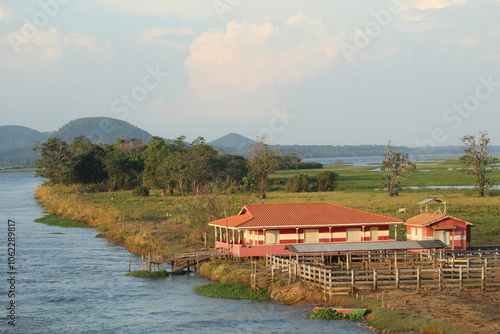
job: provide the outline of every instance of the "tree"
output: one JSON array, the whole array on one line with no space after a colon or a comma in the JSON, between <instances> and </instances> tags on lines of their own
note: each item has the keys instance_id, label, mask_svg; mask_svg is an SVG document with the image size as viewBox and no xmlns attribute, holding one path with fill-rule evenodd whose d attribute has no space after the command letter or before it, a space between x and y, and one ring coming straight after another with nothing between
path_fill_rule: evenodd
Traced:
<instances>
[{"instance_id":1,"label":"tree","mask_svg":"<svg viewBox=\"0 0 500 334\"><path fill-rule=\"evenodd\" d=\"M388 190L388 195L391 196L397 195L400 189L401 189L402 181L409 173L416 171L416 167L409 159L409 154L396 153L392 144L390 140L386 145L384 155L384 159L381 164L382 177Z\"/></svg>"},{"instance_id":2,"label":"tree","mask_svg":"<svg viewBox=\"0 0 500 334\"><path fill-rule=\"evenodd\" d=\"M106 172L108 173L112 191L119 189L133 189L141 185L142 181L142 175L144 168L144 160L142 152L144 150L145 146L140 143L140 141L134 139L128 140L118 139L116 143L106 147L105 156L103 160Z\"/></svg>"},{"instance_id":3,"label":"tree","mask_svg":"<svg viewBox=\"0 0 500 334\"><path fill-rule=\"evenodd\" d=\"M71 156L68 144L59 138L50 138L42 144L38 144L32 149L39 153L40 157L36 162L37 167L38 169L35 174L38 177L46 178L51 183L56 184L60 184L69 182L71 172L70 163Z\"/></svg>"},{"instance_id":4,"label":"tree","mask_svg":"<svg viewBox=\"0 0 500 334\"><path fill-rule=\"evenodd\" d=\"M250 169L250 173L256 177L258 181L258 187L263 199L267 198L266 197L266 192L268 184L268 179L269 175L273 173L278 165L279 161L279 154L269 148L265 141L265 138L257 138L256 142L252 144L252 151L250 155L249 165Z\"/></svg>"},{"instance_id":5,"label":"tree","mask_svg":"<svg viewBox=\"0 0 500 334\"><path fill-rule=\"evenodd\" d=\"M331 171L322 171L316 175L316 178L318 191L332 191L334 190L336 185L335 183L338 177L338 174Z\"/></svg>"},{"instance_id":6,"label":"tree","mask_svg":"<svg viewBox=\"0 0 500 334\"><path fill-rule=\"evenodd\" d=\"M160 189L161 196L165 196L167 189L172 196L175 186L175 182L172 178L172 173L167 167L167 162L169 155L172 151L171 145L163 139L159 137L153 137L149 143L145 151L145 168L143 174L143 184L153 189Z\"/></svg>"},{"instance_id":7,"label":"tree","mask_svg":"<svg viewBox=\"0 0 500 334\"><path fill-rule=\"evenodd\" d=\"M475 136L467 135L461 138L462 143L464 147L464 155L458 159L462 166L460 170L470 177L475 178L477 188L479 192L479 196L483 198L485 189L493 184L491 180L487 178L488 170L492 171L494 165L498 159L493 157L489 157L489 150L488 145L491 139L487 137L487 132L481 132L481 130L475 138Z\"/></svg>"},{"instance_id":8,"label":"tree","mask_svg":"<svg viewBox=\"0 0 500 334\"><path fill-rule=\"evenodd\" d=\"M245 196L230 196L232 185L227 182L219 182L215 181L210 183L202 190L197 198L182 207L184 213L192 228L203 242L205 248L208 248L208 244L211 233L211 227L207 224L211 221L221 219L238 212L245 203L253 202L253 199Z\"/></svg>"},{"instance_id":9,"label":"tree","mask_svg":"<svg viewBox=\"0 0 500 334\"><path fill-rule=\"evenodd\" d=\"M290 192L306 192L314 189L314 179L310 178L307 174L300 173L291 177L285 188L285 191Z\"/></svg>"},{"instance_id":10,"label":"tree","mask_svg":"<svg viewBox=\"0 0 500 334\"><path fill-rule=\"evenodd\" d=\"M211 146L205 143L204 138L199 137L192 142L185 155L185 158L188 163L187 166L187 173L190 181L193 194L198 195L200 186L207 182L214 174L212 170L217 156L217 151Z\"/></svg>"}]
</instances>

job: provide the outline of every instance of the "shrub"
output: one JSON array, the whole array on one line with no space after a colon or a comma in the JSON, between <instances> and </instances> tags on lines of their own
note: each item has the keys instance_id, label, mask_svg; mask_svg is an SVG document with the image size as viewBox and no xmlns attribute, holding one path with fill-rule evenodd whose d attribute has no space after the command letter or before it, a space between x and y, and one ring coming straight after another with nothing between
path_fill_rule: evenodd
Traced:
<instances>
[{"instance_id":1,"label":"shrub","mask_svg":"<svg viewBox=\"0 0 500 334\"><path fill-rule=\"evenodd\" d=\"M135 189L134 189L132 193L133 196L141 196L145 197L149 196L150 192L150 189L147 187L139 187Z\"/></svg>"}]
</instances>

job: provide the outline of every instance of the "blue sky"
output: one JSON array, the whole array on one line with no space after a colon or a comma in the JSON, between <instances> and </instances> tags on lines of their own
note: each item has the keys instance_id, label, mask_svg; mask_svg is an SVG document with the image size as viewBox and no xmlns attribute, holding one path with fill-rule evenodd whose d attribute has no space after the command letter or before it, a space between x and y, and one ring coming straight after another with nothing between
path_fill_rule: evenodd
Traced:
<instances>
[{"instance_id":1,"label":"blue sky","mask_svg":"<svg viewBox=\"0 0 500 334\"><path fill-rule=\"evenodd\" d=\"M251 138L265 135L271 144L384 144L390 139L395 145L420 146L458 145L460 137L486 130L493 144L500 145L500 3L496 0L337 1L327 0L306 1L290 0L186 0L182 1L154 0L42 0L32 1L0 0L0 125L24 125L42 131L55 130L71 120L82 117L101 116L120 118L166 139L184 135L190 140L202 135L208 142L233 131Z\"/></svg>"}]
</instances>

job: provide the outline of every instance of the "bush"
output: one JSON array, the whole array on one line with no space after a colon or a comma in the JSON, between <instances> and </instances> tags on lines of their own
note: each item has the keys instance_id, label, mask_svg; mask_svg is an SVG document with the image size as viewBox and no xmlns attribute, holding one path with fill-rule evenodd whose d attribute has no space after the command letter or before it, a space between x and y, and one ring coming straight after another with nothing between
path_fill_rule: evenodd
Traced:
<instances>
[{"instance_id":1,"label":"bush","mask_svg":"<svg viewBox=\"0 0 500 334\"><path fill-rule=\"evenodd\" d=\"M290 192L300 192L315 191L316 189L316 184L314 180L315 179L310 177L306 174L301 173L293 176L290 179L286 186L285 191Z\"/></svg>"},{"instance_id":2,"label":"bush","mask_svg":"<svg viewBox=\"0 0 500 334\"><path fill-rule=\"evenodd\" d=\"M132 193L133 196L141 196L145 197L149 196L150 192L150 189L147 187L139 187L135 189L134 189Z\"/></svg>"},{"instance_id":3,"label":"bush","mask_svg":"<svg viewBox=\"0 0 500 334\"><path fill-rule=\"evenodd\" d=\"M165 270L155 271L137 270L125 274L126 276L143 277L164 277L168 276L168 272Z\"/></svg>"}]
</instances>

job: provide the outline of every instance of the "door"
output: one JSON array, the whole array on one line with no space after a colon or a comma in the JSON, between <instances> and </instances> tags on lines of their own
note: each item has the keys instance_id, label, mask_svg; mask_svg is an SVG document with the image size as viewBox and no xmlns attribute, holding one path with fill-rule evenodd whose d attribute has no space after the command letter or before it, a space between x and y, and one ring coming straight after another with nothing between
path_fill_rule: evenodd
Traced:
<instances>
[{"instance_id":1,"label":"door","mask_svg":"<svg viewBox=\"0 0 500 334\"><path fill-rule=\"evenodd\" d=\"M317 229L306 229L308 230L304 230L304 243L319 243L319 230Z\"/></svg>"},{"instance_id":2,"label":"door","mask_svg":"<svg viewBox=\"0 0 500 334\"><path fill-rule=\"evenodd\" d=\"M279 242L279 231L275 230L266 230L265 235L266 244L278 244Z\"/></svg>"},{"instance_id":3,"label":"door","mask_svg":"<svg viewBox=\"0 0 500 334\"><path fill-rule=\"evenodd\" d=\"M347 228L346 231L346 241L349 242L360 242L361 240L361 229L359 228Z\"/></svg>"},{"instance_id":4,"label":"door","mask_svg":"<svg viewBox=\"0 0 500 334\"><path fill-rule=\"evenodd\" d=\"M379 232L378 227L371 227L370 230L370 241L378 241L379 239Z\"/></svg>"}]
</instances>

